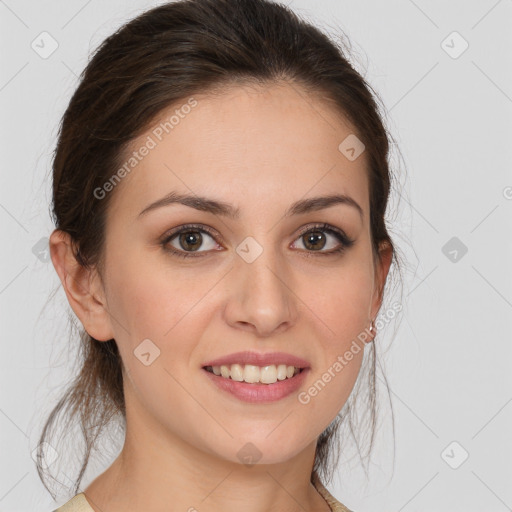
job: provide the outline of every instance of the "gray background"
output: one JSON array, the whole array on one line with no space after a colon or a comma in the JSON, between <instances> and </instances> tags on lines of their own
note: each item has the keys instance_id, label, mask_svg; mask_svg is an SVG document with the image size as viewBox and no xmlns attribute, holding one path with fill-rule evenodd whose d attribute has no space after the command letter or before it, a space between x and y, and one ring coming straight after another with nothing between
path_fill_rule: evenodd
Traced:
<instances>
[{"instance_id":1,"label":"gray background","mask_svg":"<svg viewBox=\"0 0 512 512\"><path fill-rule=\"evenodd\" d=\"M407 260L403 310L397 330L386 328L377 337L391 391L395 421L396 454L394 459L388 401L383 396L382 419L368 481L356 457L344 452L331 492L356 512L406 511L499 512L512 509L512 375L511 368L512 256L512 203L511 140L512 86L511 67L512 1L328 0L293 0L289 5L327 30L343 29L352 41L356 66L380 94L388 110L388 125L403 154L400 184L391 203L390 229ZM48 173L59 121L91 51L121 24L159 1L28 1L0 0L1 73L0 78L1 133L0 222L2 230L0 288L1 369L0 374L0 511L50 511L55 504L38 479L32 456L44 420L71 374L75 345L69 345L66 324L67 303L62 290L44 307L59 281L43 247L51 231ZM30 46L40 43L44 30L58 43L58 48L45 59ZM110 461L91 465L82 488ZM466 40L470 47L459 55ZM50 39L45 40L44 49L50 49Z\"/></svg>"}]
</instances>

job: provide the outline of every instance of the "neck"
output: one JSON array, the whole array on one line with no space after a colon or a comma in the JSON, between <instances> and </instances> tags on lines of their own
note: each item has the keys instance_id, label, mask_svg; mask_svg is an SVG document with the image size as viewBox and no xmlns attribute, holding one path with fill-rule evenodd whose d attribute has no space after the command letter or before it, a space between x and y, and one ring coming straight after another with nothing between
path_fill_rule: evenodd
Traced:
<instances>
[{"instance_id":1,"label":"neck","mask_svg":"<svg viewBox=\"0 0 512 512\"><path fill-rule=\"evenodd\" d=\"M162 437L155 434L158 428L147 428L147 417L143 427L131 430L127 428L123 449L113 464L84 490L87 499L94 511L127 512L142 510L146 512L167 512L177 510L189 512L239 510L246 512L310 512L329 512L329 506L310 481L316 446L316 439L301 452L287 461L276 464L262 464L246 465L219 458L214 454L206 453L167 432L163 443ZM138 420L132 417L126 425L134 425Z\"/></svg>"}]
</instances>

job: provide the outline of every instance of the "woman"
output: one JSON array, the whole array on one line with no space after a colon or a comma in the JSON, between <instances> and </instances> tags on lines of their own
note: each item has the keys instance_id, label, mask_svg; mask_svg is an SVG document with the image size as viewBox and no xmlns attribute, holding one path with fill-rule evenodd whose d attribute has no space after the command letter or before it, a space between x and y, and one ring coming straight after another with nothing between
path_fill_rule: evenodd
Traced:
<instances>
[{"instance_id":1,"label":"woman","mask_svg":"<svg viewBox=\"0 0 512 512\"><path fill-rule=\"evenodd\" d=\"M349 511L321 483L329 472L328 458L335 453L334 435L340 420L349 421L347 407L366 353L375 362L375 323L395 251L384 221L389 192L388 137L369 87L329 38L282 6L265 0L182 0L150 9L106 39L92 58L63 117L54 159L53 208L56 228L50 239L51 257L68 300L83 327L83 360L80 375L50 416L41 437L40 452L60 411L79 416L87 450L73 496L58 512L209 510ZM123 448L113 463L81 492L77 492L97 435L115 417L126 430ZM367 379L375 384L375 364Z\"/></svg>"}]
</instances>

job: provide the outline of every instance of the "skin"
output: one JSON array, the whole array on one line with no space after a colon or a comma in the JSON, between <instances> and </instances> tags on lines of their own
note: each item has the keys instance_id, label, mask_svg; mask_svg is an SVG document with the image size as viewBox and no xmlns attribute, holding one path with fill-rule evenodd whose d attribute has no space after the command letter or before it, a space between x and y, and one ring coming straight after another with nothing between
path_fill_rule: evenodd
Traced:
<instances>
[{"instance_id":1,"label":"skin","mask_svg":"<svg viewBox=\"0 0 512 512\"><path fill-rule=\"evenodd\" d=\"M206 361L241 350L290 352L309 361L311 370L299 392L310 388L377 316L392 255L389 245L382 246L379 264L373 265L370 236L368 183L365 154L350 162L337 147L354 129L330 106L285 83L262 87L237 86L217 95L193 95L199 104L116 186L108 212L103 272L82 269L73 257L68 236L56 229L50 239L51 256L70 304L89 334L100 342L115 338L123 361L127 419L126 441L116 461L84 490L95 512L187 510L220 511L242 509L246 512L279 511L329 511L329 507L310 482L317 438L342 408L354 386L363 358L363 349L307 404L300 404L295 393L274 403L247 404L213 386L201 368ZM218 239L202 232L202 256L183 259L166 252L158 240L166 231L187 223L198 223L215 229ZM138 217L143 208L172 191L206 196L240 208L240 219L234 220L179 204L159 208ZM334 193L349 194L363 208L362 220L355 208L342 204L284 219L284 212L294 201ZM342 229L355 243L342 254L323 255L341 244L332 234L324 231L327 242L308 249L306 236L299 236L300 228L320 222ZM250 235L264 248L262 254L250 264L238 255L236 247ZM161 354L147 367L133 353L142 340L150 338ZM236 453L249 441L261 451L261 459L253 466L243 465ZM142 146L152 128L132 143L132 151ZM187 251L177 237L166 245ZM175 105L161 116L166 119L175 111Z\"/></svg>"}]
</instances>

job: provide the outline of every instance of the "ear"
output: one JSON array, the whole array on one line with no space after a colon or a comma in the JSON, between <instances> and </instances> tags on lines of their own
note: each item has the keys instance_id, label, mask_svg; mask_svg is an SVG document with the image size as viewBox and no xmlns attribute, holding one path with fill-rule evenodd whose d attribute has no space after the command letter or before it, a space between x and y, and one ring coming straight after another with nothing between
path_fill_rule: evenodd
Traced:
<instances>
[{"instance_id":1,"label":"ear","mask_svg":"<svg viewBox=\"0 0 512 512\"><path fill-rule=\"evenodd\" d=\"M385 284L392 260L393 252L392 246L387 242L385 241L381 243L379 250L379 256L377 259L377 264L375 270L375 288L372 305L371 314L371 319L375 319L382 304L383 294Z\"/></svg>"},{"instance_id":2,"label":"ear","mask_svg":"<svg viewBox=\"0 0 512 512\"><path fill-rule=\"evenodd\" d=\"M71 237L68 233L60 230L54 230L50 237L49 243L51 259L65 291L69 304L89 335L98 341L107 341L114 338L110 317L107 307L103 284L97 270L84 267L76 258L73 249Z\"/></svg>"}]
</instances>

